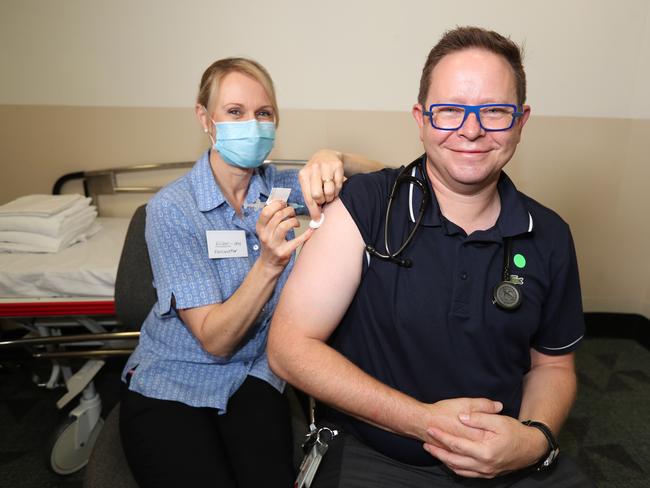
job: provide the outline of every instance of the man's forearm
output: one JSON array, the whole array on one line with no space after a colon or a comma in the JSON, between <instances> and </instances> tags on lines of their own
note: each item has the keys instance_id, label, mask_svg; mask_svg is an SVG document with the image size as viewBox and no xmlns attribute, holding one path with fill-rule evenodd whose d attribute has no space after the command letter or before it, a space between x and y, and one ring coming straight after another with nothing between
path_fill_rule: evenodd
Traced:
<instances>
[{"instance_id":1,"label":"man's forearm","mask_svg":"<svg viewBox=\"0 0 650 488\"><path fill-rule=\"evenodd\" d=\"M524 380L524 388L520 413L520 420L532 419L546 423L557 436L568 415L576 397L577 383L572 356L562 357L560 362L550 362L534 365Z\"/></svg>"},{"instance_id":2,"label":"man's forearm","mask_svg":"<svg viewBox=\"0 0 650 488\"><path fill-rule=\"evenodd\" d=\"M428 414L426 405L380 382L367 374L330 346L317 339L305 338L285 338L272 334L269 340L269 361L274 372L311 396L363 421L388 431L415 438L423 439L427 425L424 421Z\"/></svg>"}]
</instances>

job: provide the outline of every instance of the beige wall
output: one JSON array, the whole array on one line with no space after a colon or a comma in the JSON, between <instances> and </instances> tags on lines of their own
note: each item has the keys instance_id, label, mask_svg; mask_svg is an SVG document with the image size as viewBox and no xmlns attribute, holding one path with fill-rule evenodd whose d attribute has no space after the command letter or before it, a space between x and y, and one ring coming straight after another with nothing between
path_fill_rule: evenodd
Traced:
<instances>
[{"instance_id":1,"label":"beige wall","mask_svg":"<svg viewBox=\"0 0 650 488\"><path fill-rule=\"evenodd\" d=\"M650 317L650 267L647 252L650 247L650 225L646 214L650 206L650 167L645 149L650 128L649 120L552 117L539 116L530 119L517 155L506 169L521 190L557 211L571 225L577 248L586 310L637 313ZM0 141L7 164L1 185L1 202L27 193L49 192L54 181L63 173L150 162L192 161L207 145L190 109L57 107L49 106L0 107ZM414 124L409 113L368 111L285 110L273 158L303 159L320 147L335 147L346 151L363 153L392 165L399 165L416 157L422 151ZM58 122L37 138L31 128L38 117ZM140 203L143 197L131 197L133 202Z\"/></svg>"},{"instance_id":2,"label":"beige wall","mask_svg":"<svg viewBox=\"0 0 650 488\"><path fill-rule=\"evenodd\" d=\"M592 0L521 2L513 0L473 1L466 5L416 0L402 2L274 0L226 1L94 0L3 0L0 4L0 204L27 193L47 192L60 174L138 163L194 160L207 144L194 119L192 106L199 75L212 60L229 55L246 55L260 60L274 76L284 116L273 157L302 158L325 146L363 153L396 166L416 156L421 150L409 111L416 95L419 73L427 51L443 31L455 25L476 24L502 31L525 45L529 93L533 114L516 157L507 170L521 189L558 212L570 223L576 240L586 310L641 313L650 318L650 219L645 215L650 208L650 167L646 150L650 126L650 3L646 0Z\"/></svg>"},{"instance_id":3,"label":"beige wall","mask_svg":"<svg viewBox=\"0 0 650 488\"><path fill-rule=\"evenodd\" d=\"M650 73L650 2L646 0L551 0L528 2L513 0L472 0L463 3L416 0L393 2L370 0L245 0L186 0L182 2L167 0L1 0L0 5L0 104L108 106L119 107L190 107L202 71L211 61L226 56L243 55L256 58L270 70L278 86L280 106L286 109L321 109L407 111L416 95L420 70L428 51L443 31L457 25L475 24L502 31L525 46L530 101L538 115L634 118L650 118L650 93L646 88Z\"/></svg>"}]
</instances>

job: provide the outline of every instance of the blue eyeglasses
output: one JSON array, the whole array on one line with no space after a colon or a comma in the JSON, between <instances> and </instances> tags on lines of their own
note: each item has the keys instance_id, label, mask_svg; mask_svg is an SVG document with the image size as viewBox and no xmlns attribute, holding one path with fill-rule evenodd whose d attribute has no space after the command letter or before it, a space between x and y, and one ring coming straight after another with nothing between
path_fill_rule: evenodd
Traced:
<instances>
[{"instance_id":1,"label":"blue eyeglasses","mask_svg":"<svg viewBox=\"0 0 650 488\"><path fill-rule=\"evenodd\" d=\"M436 129L451 131L460 129L463 125L471 113L475 114L481 128L486 131L503 131L511 129L515 122L516 118L522 116L524 112L518 110L518 106L511 104L495 104L469 105L446 103L448 104L431 104L428 111L423 111L423 115L428 117L432 127Z\"/></svg>"}]
</instances>

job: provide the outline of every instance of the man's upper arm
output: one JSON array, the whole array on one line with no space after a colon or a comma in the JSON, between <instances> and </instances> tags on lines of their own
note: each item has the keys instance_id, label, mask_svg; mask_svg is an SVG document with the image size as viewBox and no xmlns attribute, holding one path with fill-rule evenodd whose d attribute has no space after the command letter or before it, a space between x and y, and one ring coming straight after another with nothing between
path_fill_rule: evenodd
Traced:
<instances>
[{"instance_id":1,"label":"man's upper arm","mask_svg":"<svg viewBox=\"0 0 650 488\"><path fill-rule=\"evenodd\" d=\"M575 368L574 352L558 355L550 355L542 353L533 348L530 349L531 359L531 370L540 367L551 366L565 368L573 372Z\"/></svg>"},{"instance_id":2,"label":"man's upper arm","mask_svg":"<svg viewBox=\"0 0 650 488\"><path fill-rule=\"evenodd\" d=\"M273 318L272 336L299 334L301 336L325 341L339 324L356 292L360 280L364 255L364 242L354 221L341 201L337 199L324 209L325 218L322 225L304 245L298 257L294 268L285 286Z\"/></svg>"}]
</instances>

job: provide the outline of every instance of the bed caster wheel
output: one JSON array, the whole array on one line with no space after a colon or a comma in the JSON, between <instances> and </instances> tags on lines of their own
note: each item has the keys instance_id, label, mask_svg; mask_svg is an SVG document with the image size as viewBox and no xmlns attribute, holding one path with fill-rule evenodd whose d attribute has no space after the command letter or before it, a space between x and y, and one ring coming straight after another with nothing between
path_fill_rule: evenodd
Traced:
<instances>
[{"instance_id":1,"label":"bed caster wheel","mask_svg":"<svg viewBox=\"0 0 650 488\"><path fill-rule=\"evenodd\" d=\"M76 472L86 466L96 440L103 426L103 419L99 418L86 440L76 441L79 419L78 417L68 417L59 428L54 437L51 446L49 460L51 469L56 473L62 475L68 475Z\"/></svg>"}]
</instances>

